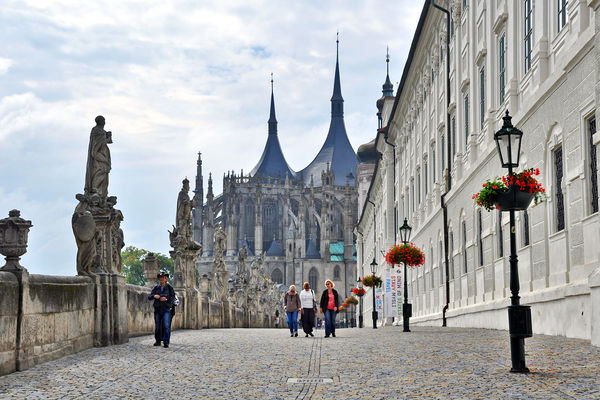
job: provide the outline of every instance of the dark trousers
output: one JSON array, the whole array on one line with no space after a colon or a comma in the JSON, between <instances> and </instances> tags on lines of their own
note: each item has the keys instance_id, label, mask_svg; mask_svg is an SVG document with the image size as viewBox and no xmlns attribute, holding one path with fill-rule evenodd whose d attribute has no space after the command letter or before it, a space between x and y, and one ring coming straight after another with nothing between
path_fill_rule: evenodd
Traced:
<instances>
[{"instance_id":1,"label":"dark trousers","mask_svg":"<svg viewBox=\"0 0 600 400\"><path fill-rule=\"evenodd\" d=\"M171 323L170 325L171 315L171 309L156 308L154 312L155 324L155 339L157 343L162 341L166 344L169 344L170 339Z\"/></svg>"},{"instance_id":2,"label":"dark trousers","mask_svg":"<svg viewBox=\"0 0 600 400\"><path fill-rule=\"evenodd\" d=\"M307 334L312 333L314 326L315 313L313 308L302 308L303 312L301 316L302 324L303 331Z\"/></svg>"}]
</instances>

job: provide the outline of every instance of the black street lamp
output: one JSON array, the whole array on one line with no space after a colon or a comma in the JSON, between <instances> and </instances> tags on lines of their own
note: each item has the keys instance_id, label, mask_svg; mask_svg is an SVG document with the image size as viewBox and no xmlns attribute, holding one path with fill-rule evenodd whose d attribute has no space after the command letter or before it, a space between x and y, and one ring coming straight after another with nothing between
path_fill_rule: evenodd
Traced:
<instances>
[{"instance_id":1,"label":"black street lamp","mask_svg":"<svg viewBox=\"0 0 600 400\"><path fill-rule=\"evenodd\" d=\"M363 328L363 295L359 296L359 311L358 324L359 328ZM362 283L361 277L358 277L357 281L357 285L358 289L363 287L361 281Z\"/></svg>"},{"instance_id":2,"label":"black street lamp","mask_svg":"<svg viewBox=\"0 0 600 400\"><path fill-rule=\"evenodd\" d=\"M372 286L373 300L373 309L372 313L373 325L373 329L377 329L377 324L378 314L376 308L376 306L375 285ZM370 264L371 268L372 275L374 276L376 272L377 268L377 264L374 256L372 263Z\"/></svg>"},{"instance_id":3,"label":"black street lamp","mask_svg":"<svg viewBox=\"0 0 600 400\"><path fill-rule=\"evenodd\" d=\"M524 338L532 336L531 315L530 307L520 305L519 289L518 260L516 249L515 218L515 206L509 207L510 223L510 276L511 304L508 308L510 343L512 367L510 372L529 373L525 363L525 355ZM496 142L498 154L503 168L508 168L509 176L513 174L513 168L518 167L523 132L512 126L511 118L507 109L502 128L493 135Z\"/></svg>"},{"instance_id":4,"label":"black street lamp","mask_svg":"<svg viewBox=\"0 0 600 400\"><path fill-rule=\"evenodd\" d=\"M406 262L404 262L404 275L403 279L404 283L404 293L403 316L403 332L410 332L409 325L409 319L412 315L412 304L408 303L407 277L407 269ZM409 243L412 228L408 225L406 217L403 224L400 228L401 241L405 244Z\"/></svg>"}]
</instances>

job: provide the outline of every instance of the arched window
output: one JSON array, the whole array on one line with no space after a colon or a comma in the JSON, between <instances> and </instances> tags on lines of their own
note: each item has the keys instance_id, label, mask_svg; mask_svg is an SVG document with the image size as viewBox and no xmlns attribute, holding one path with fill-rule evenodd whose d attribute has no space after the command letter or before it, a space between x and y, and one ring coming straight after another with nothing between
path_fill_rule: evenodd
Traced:
<instances>
[{"instance_id":1,"label":"arched window","mask_svg":"<svg viewBox=\"0 0 600 400\"><path fill-rule=\"evenodd\" d=\"M340 270L341 270L339 266L337 265L335 265L333 274L334 280L340 280L341 278L341 274Z\"/></svg>"},{"instance_id":2,"label":"arched window","mask_svg":"<svg viewBox=\"0 0 600 400\"><path fill-rule=\"evenodd\" d=\"M317 292L319 285L318 286L319 279L319 275L317 269L313 267L313 268L310 269L308 277L308 281L310 286L313 291Z\"/></svg>"},{"instance_id":3,"label":"arched window","mask_svg":"<svg viewBox=\"0 0 600 400\"><path fill-rule=\"evenodd\" d=\"M254 204L251 200L247 200L244 205L244 209L243 234L250 242L254 237L255 221L255 217Z\"/></svg>"},{"instance_id":4,"label":"arched window","mask_svg":"<svg viewBox=\"0 0 600 400\"><path fill-rule=\"evenodd\" d=\"M267 248L273 239L279 239L278 232L278 216L277 203L273 200L265 200L263 207L263 248Z\"/></svg>"},{"instance_id":5,"label":"arched window","mask_svg":"<svg viewBox=\"0 0 600 400\"><path fill-rule=\"evenodd\" d=\"M276 283L281 284L283 283L283 275L280 269L278 268L276 268L272 271L271 276L271 280Z\"/></svg>"}]
</instances>

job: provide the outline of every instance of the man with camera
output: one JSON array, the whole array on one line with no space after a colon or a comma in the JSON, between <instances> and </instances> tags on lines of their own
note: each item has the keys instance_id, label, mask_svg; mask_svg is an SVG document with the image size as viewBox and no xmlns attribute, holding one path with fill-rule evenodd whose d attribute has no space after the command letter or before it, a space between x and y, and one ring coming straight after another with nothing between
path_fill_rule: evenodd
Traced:
<instances>
[{"instance_id":1,"label":"man with camera","mask_svg":"<svg viewBox=\"0 0 600 400\"><path fill-rule=\"evenodd\" d=\"M155 338L154 346L160 346L162 340L165 349L169 347L171 323L170 325L171 311L175 298L175 292L171 285L167 282L169 275L166 271L161 271L156 275L160 283L154 287L148 297L149 300L154 300Z\"/></svg>"}]
</instances>

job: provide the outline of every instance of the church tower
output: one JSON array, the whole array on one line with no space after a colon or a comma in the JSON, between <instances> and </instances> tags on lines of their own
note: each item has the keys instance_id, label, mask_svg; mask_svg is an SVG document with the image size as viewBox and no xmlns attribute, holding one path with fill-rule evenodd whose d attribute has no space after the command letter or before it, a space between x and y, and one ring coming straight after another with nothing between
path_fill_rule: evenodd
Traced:
<instances>
[{"instance_id":1,"label":"church tower","mask_svg":"<svg viewBox=\"0 0 600 400\"><path fill-rule=\"evenodd\" d=\"M193 218L193 240L203 245L203 236L202 232L203 226L203 205L204 197L203 186L202 163L201 154L199 151L198 156L197 165L197 169L193 201L194 206L192 214Z\"/></svg>"}]
</instances>

